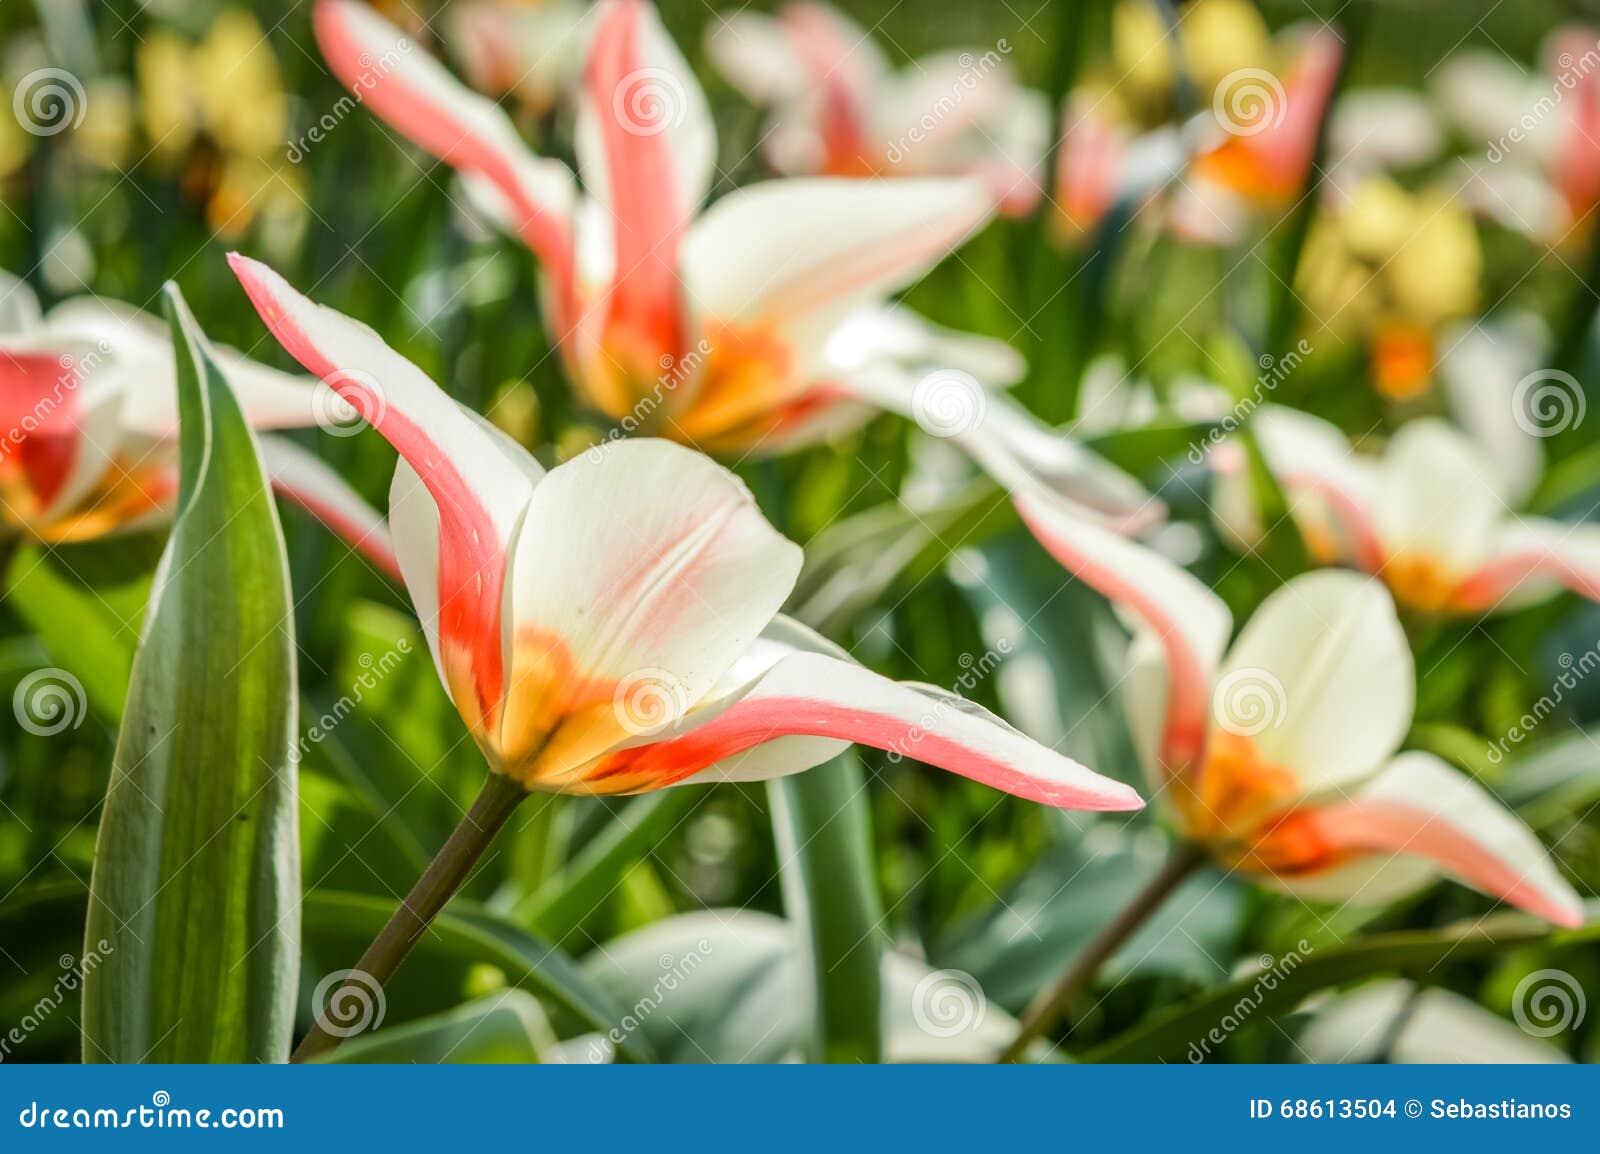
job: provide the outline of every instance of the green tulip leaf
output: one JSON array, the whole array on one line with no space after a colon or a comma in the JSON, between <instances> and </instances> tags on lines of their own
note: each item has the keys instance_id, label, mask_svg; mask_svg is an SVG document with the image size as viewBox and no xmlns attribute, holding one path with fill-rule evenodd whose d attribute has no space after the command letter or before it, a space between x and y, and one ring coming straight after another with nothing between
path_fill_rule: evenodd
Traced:
<instances>
[{"instance_id":1,"label":"green tulip leaf","mask_svg":"<svg viewBox=\"0 0 1600 1154\"><path fill-rule=\"evenodd\" d=\"M287 1060L297 991L300 881L295 780L296 670L291 598L281 529L252 432L176 288L167 287L167 309L177 353L181 446L178 515L152 589L99 826L85 941L106 944L105 961L84 979L84 1060L131 1062L279 1062Z\"/></svg>"}]
</instances>

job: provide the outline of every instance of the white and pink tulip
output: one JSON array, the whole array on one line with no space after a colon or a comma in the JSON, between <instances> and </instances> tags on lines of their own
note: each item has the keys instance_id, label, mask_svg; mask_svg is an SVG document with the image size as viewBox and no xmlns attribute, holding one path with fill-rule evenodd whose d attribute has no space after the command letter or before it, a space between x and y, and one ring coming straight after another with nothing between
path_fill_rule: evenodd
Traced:
<instances>
[{"instance_id":1,"label":"white and pink tulip","mask_svg":"<svg viewBox=\"0 0 1600 1154\"><path fill-rule=\"evenodd\" d=\"M744 11L716 19L706 41L708 55L720 72L753 103L772 110L762 147L773 168L786 175L899 176L966 174L984 180L1006 214L1028 214L1040 199L1043 160L1049 141L1049 112L1043 96L1020 85L1008 60L1010 44L937 53L894 70L868 32L829 4L802 2L785 5L775 16Z\"/></svg>"},{"instance_id":2,"label":"white and pink tulip","mask_svg":"<svg viewBox=\"0 0 1600 1154\"><path fill-rule=\"evenodd\" d=\"M1310 899L1380 904L1442 872L1465 884L1563 926L1582 922L1581 902L1529 830L1476 783L1429 753L1397 751L1411 724L1414 698L1414 660L1384 586L1361 574L1330 571L1297 576L1264 601L1230 645L1231 615L1221 600L1194 577L1150 549L1114 536L1051 501L1022 494L1018 506L1037 537L1063 565L1112 601L1134 628L1133 667L1125 683L1127 711L1157 792L1165 796L1180 832L1230 869Z\"/></svg>"},{"instance_id":3,"label":"white and pink tulip","mask_svg":"<svg viewBox=\"0 0 1600 1154\"><path fill-rule=\"evenodd\" d=\"M1342 432L1329 423L1295 410L1266 406L1255 415L1254 427L1269 468L1289 499L1291 511L1313 559L1322 564L1352 566L1382 579L1402 606L1424 613L1479 614L1522 608L1566 590L1600 601L1600 526L1528 515L1517 511L1525 481L1501 468L1482 443L1440 418L1424 418L1406 424L1389 439L1380 457L1357 453ZM1248 485L1225 453L1219 485Z\"/></svg>"},{"instance_id":4,"label":"white and pink tulip","mask_svg":"<svg viewBox=\"0 0 1600 1154\"><path fill-rule=\"evenodd\" d=\"M917 416L917 373L949 346L885 304L983 225L996 209L992 188L973 177L917 177L891 181L823 176L769 181L736 190L703 209L714 176L716 137L703 92L652 8L641 0L608 0L595 14L578 117L577 146L581 183L564 164L532 155L498 106L465 88L425 52L396 50L401 33L354 0L320 0L314 12L317 37L330 67L374 112L416 145L459 170L476 200L538 255L546 278L545 305L573 385L587 402L631 432L667 437L725 457L777 453L840 434L885 407ZM1137 520L1159 507L1115 470L1032 419L1021 407L975 378L985 412L1005 411L1004 428L992 433L982 421L965 433L963 444L983 443L983 463L1002 456L1024 470L1036 464L1011 457L1012 425L1026 424L1061 447L1043 472L1065 497L1093 503L1110 487L1132 497L1131 506L1100 510L1113 520ZM371 61L390 63L379 76Z\"/></svg>"},{"instance_id":5,"label":"white and pink tulip","mask_svg":"<svg viewBox=\"0 0 1600 1154\"><path fill-rule=\"evenodd\" d=\"M401 454L391 493L390 517L401 567L446 688L494 771L534 790L592 794L631 794L689 781L757 780L801 771L835 756L850 741L891 750L1044 804L1088 810L1127 810L1141 805L1135 792L1031 741L989 713L951 694L880 678L778 612L799 572L801 552L766 523L743 484L719 465L687 448L654 438L612 442L546 472L520 446L450 398L367 328L300 295L268 267L235 255L232 265L265 323L290 353L364 413Z\"/></svg>"},{"instance_id":6,"label":"white and pink tulip","mask_svg":"<svg viewBox=\"0 0 1600 1154\"><path fill-rule=\"evenodd\" d=\"M17 535L52 543L76 542L161 526L171 519L178 491L178 418L174 353L167 327L156 318L117 302L88 296L69 299L43 315L27 286L6 276L0 286L0 463L0 535ZM304 508L344 538L387 574L398 577L398 568L383 520L326 465L288 439L262 434L258 444L274 487L282 497ZM258 431L312 427L337 421L345 405L325 385L263 366L228 348L216 349L221 369L240 396L245 416Z\"/></svg>"}]
</instances>

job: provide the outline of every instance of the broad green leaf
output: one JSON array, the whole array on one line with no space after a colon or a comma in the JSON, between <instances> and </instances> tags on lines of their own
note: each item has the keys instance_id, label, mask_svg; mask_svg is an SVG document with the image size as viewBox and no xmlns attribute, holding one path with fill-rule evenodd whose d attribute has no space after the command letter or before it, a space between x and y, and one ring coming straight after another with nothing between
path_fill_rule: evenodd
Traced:
<instances>
[{"instance_id":1,"label":"broad green leaf","mask_svg":"<svg viewBox=\"0 0 1600 1154\"><path fill-rule=\"evenodd\" d=\"M604 1032L623 1016L621 1011L564 953L530 934L457 898L436 918L388 989L391 1007L400 999L397 991L431 959L442 959L461 971L475 965L489 965L501 970L508 985L544 997L552 1007L567 1013L585 1032ZM394 912L394 901L358 894L314 890L305 897L302 914L308 954L314 941L321 945L320 954L340 957L360 949L376 935ZM631 1061L648 1062L654 1057L647 1043L632 1039L619 1048Z\"/></svg>"},{"instance_id":2,"label":"broad green leaf","mask_svg":"<svg viewBox=\"0 0 1600 1154\"><path fill-rule=\"evenodd\" d=\"M750 910L712 909L668 918L604 944L583 959L584 971L617 1002L629 1007L612 1037L645 1038L664 1061L679 1063L768 1063L803 1058L809 1053L814 1009L795 928L781 918ZM1016 1021L988 1000L969 974L932 970L925 962L885 950L881 968L883 1059L892 1062L991 1062L1016 1032Z\"/></svg>"},{"instance_id":3,"label":"broad green leaf","mask_svg":"<svg viewBox=\"0 0 1600 1154\"><path fill-rule=\"evenodd\" d=\"M882 1054L881 1019L882 906L873 869L868 795L859 762L852 748L822 767L769 782L769 795L785 909L801 935L814 1020L808 1055L814 1060L833 1062L876 1062Z\"/></svg>"},{"instance_id":4,"label":"broad green leaf","mask_svg":"<svg viewBox=\"0 0 1600 1154\"><path fill-rule=\"evenodd\" d=\"M300 884L294 766L296 676L291 599L281 530L252 433L176 289L168 286L167 309L177 351L181 441L179 512L152 589L101 819L92 878L86 941L111 943L107 961L86 978L84 996L84 1056L87 1061L285 1062L293 1023L298 965Z\"/></svg>"},{"instance_id":5,"label":"broad green leaf","mask_svg":"<svg viewBox=\"0 0 1600 1154\"><path fill-rule=\"evenodd\" d=\"M586 914L600 906L620 883L626 868L641 858L678 825L703 796L703 791L692 788L659 790L633 799L575 858L518 906L514 916L557 941L563 941L580 926Z\"/></svg>"},{"instance_id":6,"label":"broad green leaf","mask_svg":"<svg viewBox=\"0 0 1600 1154\"><path fill-rule=\"evenodd\" d=\"M321 1060L344 1064L391 1064L402 1063L449 1064L536 1064L557 1043L538 1001L522 990L507 989L464 1004L449 1011L350 1038Z\"/></svg>"},{"instance_id":7,"label":"broad green leaf","mask_svg":"<svg viewBox=\"0 0 1600 1154\"><path fill-rule=\"evenodd\" d=\"M1521 913L1501 913L1440 929L1379 934L1349 944L1288 953L1267 964L1261 972L1243 976L1183 1005L1154 1013L1141 1024L1079 1056L1087 1062L1144 1062L1181 1059L1214 1029L1226 1029L1225 1021L1269 1023L1275 1015L1292 1009L1312 993L1381 974L1425 974L1440 964L1493 957L1515 946L1539 943L1555 948L1600 941L1600 908L1590 902L1586 927L1570 931L1553 931L1547 923Z\"/></svg>"},{"instance_id":8,"label":"broad green leaf","mask_svg":"<svg viewBox=\"0 0 1600 1154\"><path fill-rule=\"evenodd\" d=\"M1023 1008L1035 994L1057 978L1071 959L1101 929L1112 912L1123 907L1160 867L1163 855L1140 853L1138 845L1113 830L1104 828L1044 856L988 908L963 922L928 949L932 963L970 972L998 1003L1014 1010ZM1184 883L1101 970L1100 983L1110 985L1130 977L1176 976L1198 984L1216 982L1225 976L1223 959L1232 958L1244 908L1240 886L1230 879L1204 873ZM1120 839L1110 848L1090 848L1103 834Z\"/></svg>"}]
</instances>

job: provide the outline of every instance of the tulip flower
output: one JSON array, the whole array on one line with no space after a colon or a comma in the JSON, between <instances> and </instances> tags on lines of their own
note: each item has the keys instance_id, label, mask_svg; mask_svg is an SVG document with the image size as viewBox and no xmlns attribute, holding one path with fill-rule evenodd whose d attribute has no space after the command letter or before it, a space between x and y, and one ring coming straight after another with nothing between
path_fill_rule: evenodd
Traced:
<instances>
[{"instance_id":1,"label":"tulip flower","mask_svg":"<svg viewBox=\"0 0 1600 1154\"><path fill-rule=\"evenodd\" d=\"M1011 46L1003 39L997 48L944 52L914 61L895 73L868 32L828 4L788 3L774 16L745 11L716 19L707 38L707 54L721 73L752 102L773 110L762 144L772 168L787 175L900 176L967 173L980 177L994 190L1003 212L1019 216L1030 212L1041 196L1040 171L1049 136L1048 111L1042 96L1019 85L1005 57Z\"/></svg>"},{"instance_id":2,"label":"tulip flower","mask_svg":"<svg viewBox=\"0 0 1600 1154\"><path fill-rule=\"evenodd\" d=\"M1066 102L1057 157L1056 201L1064 234L1073 239L1092 231L1116 201L1153 190L1184 169L1164 211L1171 226L1181 237L1201 243L1218 244L1235 241L1253 210L1280 212L1300 193L1308 179L1324 113L1338 77L1343 47L1329 30L1291 27L1271 38L1254 7L1240 0L1203 0L1189 7L1178 25L1169 29L1156 7L1141 0L1125 0L1114 9L1112 63L1109 69L1091 69ZM1173 61L1180 60L1198 110L1184 125L1176 123L1180 75Z\"/></svg>"},{"instance_id":3,"label":"tulip flower","mask_svg":"<svg viewBox=\"0 0 1600 1154\"><path fill-rule=\"evenodd\" d=\"M1391 438L1380 457L1359 455L1336 427L1298 411L1267 407L1256 413L1254 427L1268 465L1289 498L1293 515L1313 558L1321 564L1354 566L1382 579L1402 606L1423 613L1476 614L1524 607L1566 590L1600 601L1600 527L1518 514L1513 505L1528 483L1503 470L1478 441L1440 418L1424 418L1406 424ZM1530 401L1540 405L1576 404L1579 398L1554 376L1543 382L1544 396ZM1243 477L1230 473L1220 483L1243 483Z\"/></svg>"},{"instance_id":4,"label":"tulip flower","mask_svg":"<svg viewBox=\"0 0 1600 1154\"><path fill-rule=\"evenodd\" d=\"M163 27L155 27L139 40L135 56L139 117L155 161L180 173L185 196L202 206L209 226L221 236L239 237L258 219L289 235L303 222L305 206L299 173L284 162L284 144L290 137L289 103L269 39L251 14L241 7L222 10L196 43Z\"/></svg>"},{"instance_id":5,"label":"tulip flower","mask_svg":"<svg viewBox=\"0 0 1600 1154\"><path fill-rule=\"evenodd\" d=\"M702 213L715 159L715 137L704 95L651 8L640 0L610 0L595 14L576 139L585 195L564 164L531 155L499 108L467 89L369 9L348 0L319 0L313 16L318 39L331 68L372 110L416 144L460 170L477 200L535 251L547 277L546 308L575 388L626 432L665 436L727 457L780 452L842 432L884 407L922 419L933 400L971 415L953 423L982 463L999 459L1090 505L1116 492L1106 516L1129 524L1160 509L1126 476L1049 430L973 374L962 373L956 397L945 376L918 390L929 366L952 348L950 340L883 303L956 246L991 214L995 199L978 179L926 177L887 181L819 177L770 181L731 193ZM1030 451L1019 457L1017 430L1025 428ZM938 418L920 422L945 436L950 429ZM1039 451L1051 441L1059 447L1042 462Z\"/></svg>"},{"instance_id":6,"label":"tulip flower","mask_svg":"<svg viewBox=\"0 0 1600 1154\"><path fill-rule=\"evenodd\" d=\"M1581 902L1528 828L1476 783L1430 753L1396 752L1412 722L1414 662L1389 594L1368 576L1330 570L1295 577L1264 601L1230 645L1232 618L1224 603L1194 577L1152 550L1107 532L1047 497L1023 492L1018 507L1037 538L1073 574L1109 598L1135 631L1124 695L1130 725L1155 791L1163 796L1182 840L1167 863L1081 953L1055 984L1035 998L1004 1058L1014 1062L1091 984L1097 971L1157 907L1205 860L1305 900L1378 905L1429 882L1438 872L1563 927L1583 923Z\"/></svg>"},{"instance_id":7,"label":"tulip flower","mask_svg":"<svg viewBox=\"0 0 1600 1154\"><path fill-rule=\"evenodd\" d=\"M1587 241L1592 215L1600 200L1600 48L1600 31L1586 25L1565 25L1550 33L1541 52L1543 68L1532 76L1499 53L1476 50L1459 51L1441 66L1432 87L1436 102L1476 150L1488 145L1484 160L1470 163L1466 192L1477 211L1542 243L1578 247Z\"/></svg>"},{"instance_id":8,"label":"tulip flower","mask_svg":"<svg viewBox=\"0 0 1600 1154\"><path fill-rule=\"evenodd\" d=\"M1153 781L1167 796L1178 830L1224 865L1270 885L1320 900L1385 901L1441 870L1463 883L1563 926L1580 922L1579 902L1531 833L1479 786L1429 753L1395 753L1412 722L1414 661L1385 588L1364 575L1332 571L1300 575L1267 598L1230 646L1231 616L1223 602L1191 575L1148 548L1116 537L1047 501L1022 497L1018 507L1040 541L1070 571L1107 596L1136 623L1134 670L1128 680L1127 709Z\"/></svg>"},{"instance_id":9,"label":"tulip flower","mask_svg":"<svg viewBox=\"0 0 1600 1154\"><path fill-rule=\"evenodd\" d=\"M1250 202L1283 208L1292 202L1304 186L1309 175L1325 111L1337 81L1343 52L1338 38L1323 28L1311 33L1296 29L1285 33L1278 51L1287 61L1278 74L1261 69L1244 69L1223 78L1213 95L1212 114L1222 135L1217 143L1197 156L1191 189L1210 181Z\"/></svg>"},{"instance_id":10,"label":"tulip flower","mask_svg":"<svg viewBox=\"0 0 1600 1154\"><path fill-rule=\"evenodd\" d=\"M465 0L446 10L445 36L472 87L492 96L511 94L522 107L537 116L564 102L580 78L590 10L581 0Z\"/></svg>"},{"instance_id":11,"label":"tulip flower","mask_svg":"<svg viewBox=\"0 0 1600 1154\"><path fill-rule=\"evenodd\" d=\"M0 539L20 535L49 543L76 542L163 525L172 517L178 490L178 421L174 351L165 325L150 316L114 302L91 297L71 298L43 316L28 287L6 276L0 282ZM261 436L258 441L276 491L316 516L391 576L399 574L383 520L320 461L283 437ZM309 427L336 419L346 405L325 386L262 366L227 348L217 349L219 365L239 394L248 420L259 430Z\"/></svg>"},{"instance_id":12,"label":"tulip flower","mask_svg":"<svg viewBox=\"0 0 1600 1154\"><path fill-rule=\"evenodd\" d=\"M948 692L890 681L859 666L823 639L777 613L800 570L800 550L767 525L744 486L722 467L682 446L655 439L626 440L597 447L546 473L517 443L453 400L367 328L303 297L268 267L235 255L229 260L261 318L289 353L362 411L401 454L391 492L390 518L402 571L445 687L491 769L483 797L358 968L382 981L395 971L413 941L528 790L598 795L632 794L687 782L759 780L807 770L856 742L911 756L1030 800L1065 808L1124 811L1141 805L1135 792L1031 741L992 715ZM302 1047L304 1057L334 1042L318 1033Z\"/></svg>"}]
</instances>

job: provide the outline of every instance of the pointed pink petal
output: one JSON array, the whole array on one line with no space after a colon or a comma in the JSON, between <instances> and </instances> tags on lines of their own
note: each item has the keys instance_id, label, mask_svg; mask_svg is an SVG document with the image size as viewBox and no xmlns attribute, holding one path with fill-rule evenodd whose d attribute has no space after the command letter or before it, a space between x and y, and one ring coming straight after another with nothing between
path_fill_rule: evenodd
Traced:
<instances>
[{"instance_id":1,"label":"pointed pink petal","mask_svg":"<svg viewBox=\"0 0 1600 1154\"><path fill-rule=\"evenodd\" d=\"M1486 611L1504 607L1511 608L1563 588L1592 601L1600 601L1600 528L1588 523L1567 523L1532 517L1518 518L1503 535L1496 555L1469 575L1453 593L1450 606L1461 611Z\"/></svg>"},{"instance_id":2,"label":"pointed pink petal","mask_svg":"<svg viewBox=\"0 0 1600 1154\"><path fill-rule=\"evenodd\" d=\"M585 73L584 174L591 191L610 211L615 269L607 303L608 323L623 328L645 362L653 364L662 356L677 358L684 351L687 329L678 272L679 246L703 194L714 151L708 113L694 77L666 37L653 10L641 0L610 0L600 11Z\"/></svg>"},{"instance_id":3,"label":"pointed pink petal","mask_svg":"<svg viewBox=\"0 0 1600 1154\"><path fill-rule=\"evenodd\" d=\"M1269 867L1276 853L1292 864L1282 879L1292 887L1298 869L1312 876L1350 863L1352 855L1391 853L1426 858L1463 883L1559 925L1573 927L1582 924L1581 902L1530 830L1473 781L1430 754L1415 752L1402 754L1352 798L1293 813L1268 834L1263 846Z\"/></svg>"},{"instance_id":4,"label":"pointed pink petal","mask_svg":"<svg viewBox=\"0 0 1600 1154\"><path fill-rule=\"evenodd\" d=\"M265 323L287 352L344 398L394 446L421 478L438 509L440 531L438 580L441 642L460 662L469 663L482 718L496 717L503 689L502 605L509 549L533 489L528 474L507 456L497 441L414 365L393 351L369 328L302 296L268 266L232 253L229 262Z\"/></svg>"},{"instance_id":5,"label":"pointed pink petal","mask_svg":"<svg viewBox=\"0 0 1600 1154\"><path fill-rule=\"evenodd\" d=\"M871 120L875 83L874 54L867 34L829 8L820 3L795 3L786 6L779 15L780 28L808 78L811 98L808 104L815 118L812 127L822 145L822 163L815 171L844 175L862 174L863 165L871 165L884 150L884 142L872 139Z\"/></svg>"},{"instance_id":6,"label":"pointed pink petal","mask_svg":"<svg viewBox=\"0 0 1600 1154\"><path fill-rule=\"evenodd\" d=\"M1164 652L1167 682L1166 713L1160 746L1162 762L1171 773L1190 768L1203 752L1209 722L1212 679L1231 630L1231 617L1225 605L1196 578L1151 549L1128 540L1082 517L1059 499L1032 484L1015 489L1012 496L1026 524L1045 548L1069 571L1135 617L1152 632Z\"/></svg>"},{"instance_id":7,"label":"pointed pink petal","mask_svg":"<svg viewBox=\"0 0 1600 1154\"><path fill-rule=\"evenodd\" d=\"M620 751L600 767L598 775L626 775L651 788L672 784L709 769L731 780L750 780L796 772L838 752L833 742L853 742L896 753L955 773L1019 797L1057 807L1096 811L1126 811L1143 806L1137 792L1029 739L981 707L935 687L893 682L852 662L815 636L792 625L778 634L786 640L757 642L757 663L765 667L749 687L731 692L729 701L690 715L672 738ZM796 743L794 737L830 740Z\"/></svg>"},{"instance_id":8,"label":"pointed pink petal","mask_svg":"<svg viewBox=\"0 0 1600 1154\"><path fill-rule=\"evenodd\" d=\"M558 163L531 155L507 117L495 104L461 85L444 67L366 5L352 0L318 0L313 12L314 31L326 61L345 86L394 129L421 148L455 168L484 177L495 186L515 214L519 234L540 257L556 285L561 329L572 320L574 271L571 221L574 193L570 172Z\"/></svg>"}]
</instances>

